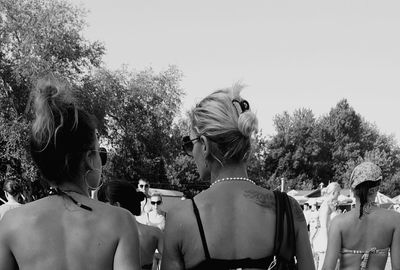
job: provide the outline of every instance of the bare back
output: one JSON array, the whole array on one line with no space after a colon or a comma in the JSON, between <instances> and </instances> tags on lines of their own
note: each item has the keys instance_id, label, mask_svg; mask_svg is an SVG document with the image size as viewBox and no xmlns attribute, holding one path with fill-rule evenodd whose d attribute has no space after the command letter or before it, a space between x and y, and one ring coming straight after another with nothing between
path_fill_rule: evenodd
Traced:
<instances>
[{"instance_id":1,"label":"bare back","mask_svg":"<svg viewBox=\"0 0 400 270\"><path fill-rule=\"evenodd\" d=\"M400 251L399 246L400 234L399 230L400 218L399 214L386 209L376 208L371 213L365 214L360 220L358 208L346 213L338 216L334 218L329 234L329 240L326 269L330 269L335 259L335 254L340 254L344 249L349 250L367 251L373 248L383 251L379 253L369 255L368 264L368 269L375 270L379 270L384 269L387 259L387 253L382 252L389 247L391 251L392 269L400 269ZM363 254L354 254L347 252L340 255L340 269L345 270L355 269L355 267L359 267L362 260Z\"/></svg>"},{"instance_id":2,"label":"bare back","mask_svg":"<svg viewBox=\"0 0 400 270\"><path fill-rule=\"evenodd\" d=\"M273 255L275 231L275 201L273 193L249 183L238 183L234 185L220 183L195 197L195 201L200 213L201 221L203 225L208 248L212 258L229 260L246 258L259 259ZM186 200L180 208L169 212L165 234L165 242L163 262L163 269L186 269L194 267L205 259L204 251L191 200ZM304 237L303 241L298 241L298 249L309 255L310 260L306 267L298 269L313 269L313 265L310 246L308 241L307 230L303 213L297 203L298 208L294 208L294 216L297 235ZM169 256L173 256L171 249L176 250L177 246L181 246L180 255L183 260L184 268L179 268ZM174 226L177 231L174 240L171 235ZM175 247L171 247L167 241L176 241ZM306 261L302 258L307 256L300 255L302 263ZM170 220L169 215L174 215ZM299 228L303 226L303 231Z\"/></svg>"},{"instance_id":3,"label":"bare back","mask_svg":"<svg viewBox=\"0 0 400 270\"><path fill-rule=\"evenodd\" d=\"M371 248L383 249L391 247L393 237L396 227L396 223L398 224L400 215L398 215L392 211L378 208L371 213L366 215L359 220L357 211L350 211L343 219L341 227L342 227L342 238L343 240L342 247L347 249L356 250L361 250L365 251ZM387 256L372 254L368 262L369 269L382 269L385 267ZM342 254L341 263L343 265L343 269L350 269L352 265L357 264L360 260L362 254L357 255L351 254Z\"/></svg>"},{"instance_id":4,"label":"bare back","mask_svg":"<svg viewBox=\"0 0 400 270\"><path fill-rule=\"evenodd\" d=\"M8 251L12 253L20 269L38 270L57 269L128 269L127 265L132 269L139 269L138 238L136 224L132 215L123 209L98 202L82 196L73 196L82 203L92 208L92 212L85 210L72 203L69 199L59 196L51 196L26 205L16 210L10 215L6 215L0 226L0 259L4 258L4 254ZM4 266L0 261L1 269L11 269L8 264ZM126 253L130 253L131 258L126 258Z\"/></svg>"}]
</instances>

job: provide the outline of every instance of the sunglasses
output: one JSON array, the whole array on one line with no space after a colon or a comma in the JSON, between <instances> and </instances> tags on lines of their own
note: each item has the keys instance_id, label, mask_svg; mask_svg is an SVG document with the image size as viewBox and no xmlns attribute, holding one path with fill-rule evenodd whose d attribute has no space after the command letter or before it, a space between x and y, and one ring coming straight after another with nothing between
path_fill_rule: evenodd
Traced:
<instances>
[{"instance_id":1,"label":"sunglasses","mask_svg":"<svg viewBox=\"0 0 400 270\"><path fill-rule=\"evenodd\" d=\"M160 205L162 204L162 201L151 201L152 206L153 205L157 205L155 204Z\"/></svg>"},{"instance_id":2,"label":"sunglasses","mask_svg":"<svg viewBox=\"0 0 400 270\"><path fill-rule=\"evenodd\" d=\"M99 147L99 149L97 150L89 150L92 151L97 151L99 154L101 161L102 166L106 166L105 165L107 162L107 150L103 147Z\"/></svg>"},{"instance_id":3,"label":"sunglasses","mask_svg":"<svg viewBox=\"0 0 400 270\"><path fill-rule=\"evenodd\" d=\"M187 155L192 156L193 154L193 149L194 145L193 141L201 139L199 138L201 137L197 137L193 139L190 139L190 136L184 136L182 139L182 146L183 150Z\"/></svg>"},{"instance_id":4,"label":"sunglasses","mask_svg":"<svg viewBox=\"0 0 400 270\"><path fill-rule=\"evenodd\" d=\"M149 188L149 185L148 184L142 185L144 184L140 184L139 187L142 188Z\"/></svg>"}]
</instances>

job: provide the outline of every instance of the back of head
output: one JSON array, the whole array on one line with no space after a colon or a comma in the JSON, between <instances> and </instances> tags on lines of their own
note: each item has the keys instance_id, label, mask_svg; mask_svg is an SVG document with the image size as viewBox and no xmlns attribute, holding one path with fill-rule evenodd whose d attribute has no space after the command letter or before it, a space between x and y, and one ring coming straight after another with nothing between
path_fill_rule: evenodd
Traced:
<instances>
[{"instance_id":1,"label":"back of head","mask_svg":"<svg viewBox=\"0 0 400 270\"><path fill-rule=\"evenodd\" d=\"M22 193L22 188L20 184L17 181L13 180L5 180L5 181L3 185L3 190L9 194L14 197L16 197L20 194Z\"/></svg>"},{"instance_id":2,"label":"back of head","mask_svg":"<svg viewBox=\"0 0 400 270\"><path fill-rule=\"evenodd\" d=\"M144 199L145 195L141 192L137 192L135 186L130 183L126 181L120 180L113 180L107 182L103 184L103 186L99 189L98 196L99 201L108 202L112 204L116 204L118 202L120 206L130 211L134 215L140 215L140 202Z\"/></svg>"},{"instance_id":3,"label":"back of head","mask_svg":"<svg viewBox=\"0 0 400 270\"><path fill-rule=\"evenodd\" d=\"M240 96L243 86L236 83L233 87L216 91L205 98L192 110L190 116L192 129L196 134L205 136L209 139L211 156L213 158L222 164L232 162L237 162L248 159L251 151L251 138L258 128L258 121L255 115L250 109L249 103Z\"/></svg>"},{"instance_id":4,"label":"back of head","mask_svg":"<svg viewBox=\"0 0 400 270\"><path fill-rule=\"evenodd\" d=\"M93 117L83 110L78 108L72 95L71 90L66 83L52 76L48 76L38 81L34 94L35 95L34 104L35 117L32 128L31 144L31 154L34 160L44 177L52 184L58 184L69 181L79 176L81 163L85 151L94 149L96 126Z\"/></svg>"},{"instance_id":5,"label":"back of head","mask_svg":"<svg viewBox=\"0 0 400 270\"><path fill-rule=\"evenodd\" d=\"M336 191L340 191L341 187L340 187L339 183L335 182L331 182L327 187L322 190L324 190L324 194L326 195L330 195L334 193Z\"/></svg>"},{"instance_id":6,"label":"back of head","mask_svg":"<svg viewBox=\"0 0 400 270\"><path fill-rule=\"evenodd\" d=\"M351 186L354 192L355 196L359 198L360 202L360 211L359 218L363 217L363 210L364 206L369 202L368 199L377 192L379 188L380 183L382 179L382 173L380 168L375 164L371 162L364 162L357 166L356 166L352 173L350 178Z\"/></svg>"}]
</instances>

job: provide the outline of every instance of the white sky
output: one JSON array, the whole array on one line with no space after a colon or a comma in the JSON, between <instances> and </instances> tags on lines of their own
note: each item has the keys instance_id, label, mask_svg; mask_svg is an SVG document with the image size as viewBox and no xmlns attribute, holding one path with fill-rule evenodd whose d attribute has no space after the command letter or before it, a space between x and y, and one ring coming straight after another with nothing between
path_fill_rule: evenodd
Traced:
<instances>
[{"instance_id":1,"label":"white sky","mask_svg":"<svg viewBox=\"0 0 400 270\"><path fill-rule=\"evenodd\" d=\"M108 68L117 69L126 63L131 69L140 70L151 66L157 71L165 70L170 64L176 65L184 74L182 85L187 95L184 100L184 110L188 108L215 89L228 86L239 80L249 86L242 92L259 118L260 125L265 135L274 135L273 116L286 110L291 113L298 108L310 108L316 116L327 113L341 98L347 98L351 106L368 121L376 124L383 134L395 134L398 143L400 136L400 122L396 121L400 114L399 97L397 93L400 86L400 1L367 1L336 0L332 1L264 0L243 1L225 0L202 1L179 0L158 1L148 0L72 0L90 11L87 18L89 26L84 34L88 39L104 41L107 50L104 60Z\"/></svg>"}]
</instances>

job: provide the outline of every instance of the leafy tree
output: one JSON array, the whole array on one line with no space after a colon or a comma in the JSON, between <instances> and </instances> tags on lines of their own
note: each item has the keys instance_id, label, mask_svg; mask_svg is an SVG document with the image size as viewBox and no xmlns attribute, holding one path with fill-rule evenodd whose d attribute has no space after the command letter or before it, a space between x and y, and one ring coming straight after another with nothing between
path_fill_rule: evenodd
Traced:
<instances>
[{"instance_id":1,"label":"leafy tree","mask_svg":"<svg viewBox=\"0 0 400 270\"><path fill-rule=\"evenodd\" d=\"M141 177L155 184L169 185L166 168L172 161L177 150L175 148L177 143L176 134L172 127L175 116L179 110L183 93L179 85L182 75L176 67L172 66L166 70L157 74L151 68L140 72L130 72L125 69L113 72L105 69L100 69L93 74L85 78L79 95L85 106L99 118L104 120L99 124L104 143L113 153L109 174L132 181L136 181Z\"/></svg>"},{"instance_id":2,"label":"leafy tree","mask_svg":"<svg viewBox=\"0 0 400 270\"><path fill-rule=\"evenodd\" d=\"M26 194L37 188L36 184L32 186L31 182L39 178L27 152L27 144L29 140L31 116L30 111L31 98L30 94L33 83L37 77L50 72L69 78L73 82L78 82L82 76L100 64L104 49L99 42L90 42L83 38L81 33L85 25L84 20L85 12L67 1L57 0L53 1L47 0L0 0L0 116L0 179L13 178L23 180ZM28 193L27 198L31 198Z\"/></svg>"}]
</instances>

